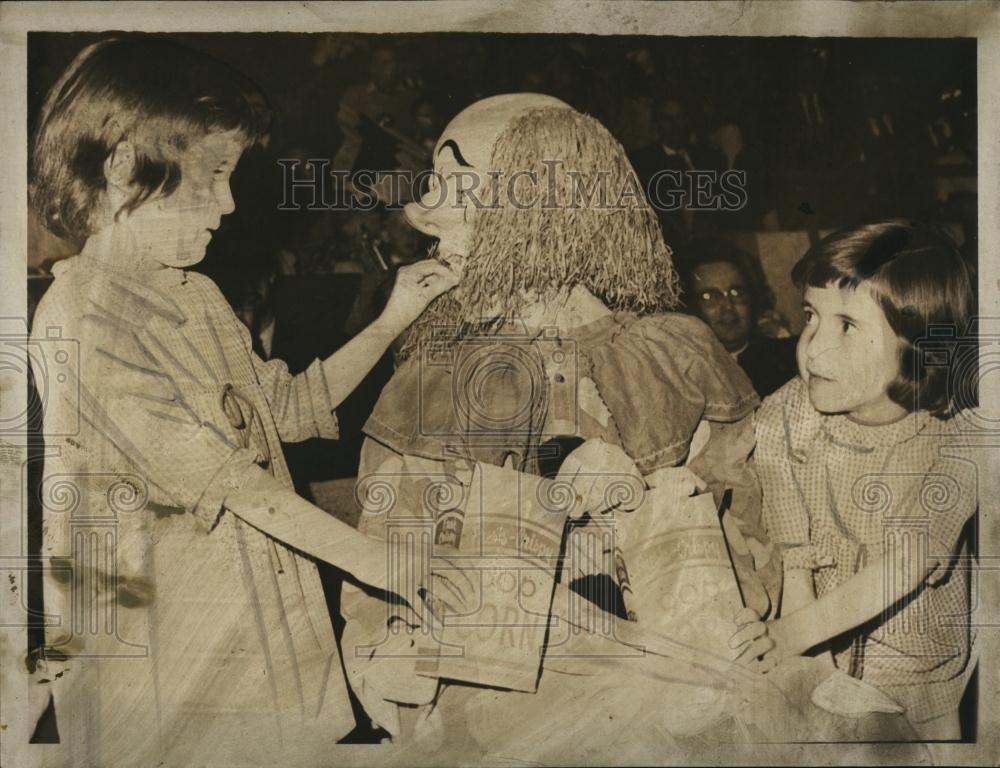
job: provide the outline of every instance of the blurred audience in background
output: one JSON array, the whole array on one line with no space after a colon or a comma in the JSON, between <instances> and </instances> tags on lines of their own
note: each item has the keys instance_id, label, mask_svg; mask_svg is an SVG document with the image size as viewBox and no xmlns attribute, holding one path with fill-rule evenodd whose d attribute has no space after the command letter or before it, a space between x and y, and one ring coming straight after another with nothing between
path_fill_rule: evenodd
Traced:
<instances>
[{"instance_id":1,"label":"blurred audience in background","mask_svg":"<svg viewBox=\"0 0 1000 768\"><path fill-rule=\"evenodd\" d=\"M395 47L386 46L375 49L371 54L369 74L367 81L351 85L344 93L337 106L336 118L342 134L342 142L333 161L333 168L351 171L360 168L379 170L388 170L396 167L394 132L407 137L413 134L413 120L412 107L419 94L411 83L403 81Z\"/></svg>"},{"instance_id":2,"label":"blurred audience in background","mask_svg":"<svg viewBox=\"0 0 1000 768\"><path fill-rule=\"evenodd\" d=\"M696 211L693 198L696 183L694 175L699 171L709 171L717 174L725 169L726 162L721 153L709 147L700 146L685 104L677 97L667 96L655 102L653 113L656 136L655 141L633 152L630 157L634 169L659 217L664 236L668 243L680 245L688 240L695 231L705 231L708 227L708 218L715 211Z\"/></svg>"},{"instance_id":3,"label":"blurred audience in background","mask_svg":"<svg viewBox=\"0 0 1000 768\"><path fill-rule=\"evenodd\" d=\"M774 186L774 173L769 170L761 153L754 147L748 146L745 131L738 119L734 117L721 117L710 137L710 144L723 159L723 169L741 171L744 175L743 187L746 191L746 201L744 206L738 210L721 212L714 217L712 231L721 232L776 231L779 227Z\"/></svg>"},{"instance_id":4,"label":"blurred audience in background","mask_svg":"<svg viewBox=\"0 0 1000 768\"><path fill-rule=\"evenodd\" d=\"M285 358L294 373L343 343L372 317L398 266L426 255L429 242L406 225L398 211L414 190L376 184L377 200L360 210L282 209L283 178L278 159L299 159L297 178L310 178L309 158L328 159L327 171L418 172L431 167L433 147L445 124L466 105L490 95L519 90L547 92L600 119L627 148L640 181L647 183L661 171L660 198L683 192L680 206L659 212L664 234L687 278L687 308L707 321L764 396L795 374L792 346L784 320L776 316L753 239L782 229L816 236L831 228L887 216L923 217L954 231L973 270L976 266L977 166L975 44L967 40L619 37L464 34L393 35L272 33L251 35L177 34L183 44L202 49L248 73L268 94L278 115L268 147L248 153L231 181L238 207L215 235L203 265L246 321L259 354ZM43 95L74 54L101 35L40 35L29 37L29 131ZM721 210L692 210L686 173L740 171L745 174L745 205ZM358 419L342 419L343 444L333 459L336 474L356 469L361 420L393 367L389 357L357 395ZM50 265L78 248L29 227L32 296L44 290ZM330 457L312 462L317 471L329 471Z\"/></svg>"}]
</instances>

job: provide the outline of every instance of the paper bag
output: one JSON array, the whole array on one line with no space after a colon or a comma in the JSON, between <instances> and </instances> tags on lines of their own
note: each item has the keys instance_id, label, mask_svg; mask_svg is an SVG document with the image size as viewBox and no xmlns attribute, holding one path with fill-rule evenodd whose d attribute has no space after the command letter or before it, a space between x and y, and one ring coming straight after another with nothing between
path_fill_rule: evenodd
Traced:
<instances>
[{"instance_id":1,"label":"paper bag","mask_svg":"<svg viewBox=\"0 0 1000 768\"><path fill-rule=\"evenodd\" d=\"M727 658L732 654L727 643L735 630L734 617L743 604L712 494L683 497L664 498L653 490L640 508L630 514L638 517L629 521L628 535L623 547L627 569L629 609L643 629Z\"/></svg>"},{"instance_id":2,"label":"paper bag","mask_svg":"<svg viewBox=\"0 0 1000 768\"><path fill-rule=\"evenodd\" d=\"M449 612L443 617L439 638L441 651L437 659L418 663L418 672L483 685L530 692L536 690L564 527L569 510L564 499L554 498L552 481L492 465L476 464L464 509L454 509L438 517L435 527L431 571L444 578L431 581L441 590L443 582L468 591L461 613ZM455 595L430 596L432 605L436 596L455 605Z\"/></svg>"}]
</instances>

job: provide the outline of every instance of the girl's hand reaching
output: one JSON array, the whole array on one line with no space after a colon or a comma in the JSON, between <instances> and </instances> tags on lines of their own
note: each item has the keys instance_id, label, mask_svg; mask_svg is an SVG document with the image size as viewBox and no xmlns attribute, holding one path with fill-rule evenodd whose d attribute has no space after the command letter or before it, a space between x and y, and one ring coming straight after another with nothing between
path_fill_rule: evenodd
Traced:
<instances>
[{"instance_id":1,"label":"girl's hand reaching","mask_svg":"<svg viewBox=\"0 0 1000 768\"><path fill-rule=\"evenodd\" d=\"M783 660L791 656L801 655L802 651L794 647L794 643L786 636L785 627L780 620L764 622L755 610L745 607L735 617L737 630L729 641L729 646L734 652L734 661L762 673L768 673Z\"/></svg>"},{"instance_id":2,"label":"girl's hand reaching","mask_svg":"<svg viewBox=\"0 0 1000 768\"><path fill-rule=\"evenodd\" d=\"M377 322L394 337L406 330L420 315L431 301L452 288L460 282L458 275L440 262L432 259L428 259L400 268L397 273L394 287L386 306Z\"/></svg>"}]
</instances>

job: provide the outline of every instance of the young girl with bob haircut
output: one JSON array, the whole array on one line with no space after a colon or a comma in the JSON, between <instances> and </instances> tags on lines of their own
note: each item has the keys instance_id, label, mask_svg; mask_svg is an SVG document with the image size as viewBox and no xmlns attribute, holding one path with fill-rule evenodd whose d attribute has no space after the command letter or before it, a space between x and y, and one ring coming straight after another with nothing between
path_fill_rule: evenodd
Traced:
<instances>
[{"instance_id":1,"label":"young girl with bob haircut","mask_svg":"<svg viewBox=\"0 0 1000 768\"><path fill-rule=\"evenodd\" d=\"M41 112L33 147L29 204L52 232L83 244L80 254L55 265L55 279L34 318L33 334L39 341L57 332L80 347L66 367L69 379L45 405L44 609L51 618L38 677L51 682L62 750L59 765L312 764L355 725L315 558L330 562L367 584L384 589L387 569L382 548L294 494L280 442L338 436L335 409L429 301L455 284L455 276L440 264L424 262L403 269L383 315L342 349L294 377L280 361L265 362L253 353L249 335L210 278L187 270L202 259L213 232L234 208L229 179L243 152L266 136L271 114L255 85L216 59L157 38L138 36L99 42L81 52L51 90ZM48 702L47 685L32 683L38 711Z\"/></svg>"},{"instance_id":2,"label":"young girl with bob haircut","mask_svg":"<svg viewBox=\"0 0 1000 768\"><path fill-rule=\"evenodd\" d=\"M971 276L954 243L938 230L904 221L889 221L836 231L815 245L793 269L793 280L803 293L806 324L796 351L800 375L766 400L757 414L755 462L762 485L765 521L770 537L782 546L785 578L780 617L765 624L748 614L731 642L740 659L766 671L783 658L825 646L839 670L874 686L899 704L921 738L959 738L958 708L970 671L969 590L963 529L978 507L976 466L950 444L965 421L968 393L953 376L977 357L976 345L967 338L974 298ZM930 338L935 356L929 365L917 342Z\"/></svg>"}]
</instances>

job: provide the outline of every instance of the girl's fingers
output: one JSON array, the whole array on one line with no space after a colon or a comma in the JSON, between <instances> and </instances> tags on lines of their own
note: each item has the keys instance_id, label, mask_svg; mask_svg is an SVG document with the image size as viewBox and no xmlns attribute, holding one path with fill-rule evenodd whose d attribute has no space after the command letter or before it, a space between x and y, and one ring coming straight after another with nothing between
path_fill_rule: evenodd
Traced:
<instances>
[{"instance_id":1,"label":"girl's fingers","mask_svg":"<svg viewBox=\"0 0 1000 768\"><path fill-rule=\"evenodd\" d=\"M460 614L464 612L466 597L451 581L436 574L432 574L432 590L427 594L432 598L443 603L450 613L456 614Z\"/></svg>"},{"instance_id":2,"label":"girl's fingers","mask_svg":"<svg viewBox=\"0 0 1000 768\"><path fill-rule=\"evenodd\" d=\"M417 292L422 299L430 300L457 285L458 281L457 276L453 275L429 274L414 279L411 283L409 279L403 283L410 286Z\"/></svg>"},{"instance_id":3,"label":"girl's fingers","mask_svg":"<svg viewBox=\"0 0 1000 768\"><path fill-rule=\"evenodd\" d=\"M759 637L752 642L747 644L735 657L735 661L739 663L752 663L775 648L775 642L769 637Z\"/></svg>"},{"instance_id":4,"label":"girl's fingers","mask_svg":"<svg viewBox=\"0 0 1000 768\"><path fill-rule=\"evenodd\" d=\"M738 627L755 622L760 621L760 616L753 608L744 607L738 611L734 618L734 621Z\"/></svg>"},{"instance_id":5,"label":"girl's fingers","mask_svg":"<svg viewBox=\"0 0 1000 768\"><path fill-rule=\"evenodd\" d=\"M769 653L764 655L762 659L757 662L758 666L756 668L761 674L765 674L774 669L778 663L778 659L775 653Z\"/></svg>"},{"instance_id":6,"label":"girl's fingers","mask_svg":"<svg viewBox=\"0 0 1000 768\"><path fill-rule=\"evenodd\" d=\"M454 584L457 589L467 596L473 594L477 591L476 587L467 569L444 557L436 556L434 559L437 566L433 571L433 575L445 579Z\"/></svg>"},{"instance_id":7,"label":"girl's fingers","mask_svg":"<svg viewBox=\"0 0 1000 768\"><path fill-rule=\"evenodd\" d=\"M767 634L767 629L765 624L759 619L751 623L745 624L738 628L736 632L732 635L729 641L730 648L734 650Z\"/></svg>"},{"instance_id":8,"label":"girl's fingers","mask_svg":"<svg viewBox=\"0 0 1000 768\"><path fill-rule=\"evenodd\" d=\"M426 289L435 293L439 293L452 287L458 283L443 276L431 276L422 281L420 285Z\"/></svg>"},{"instance_id":9,"label":"girl's fingers","mask_svg":"<svg viewBox=\"0 0 1000 768\"><path fill-rule=\"evenodd\" d=\"M441 263L435 260L427 259L404 267L400 270L401 274L405 269L407 276L412 275L415 281L425 280L432 277L440 278L447 281L450 280L457 282L458 278L457 274Z\"/></svg>"},{"instance_id":10,"label":"girl's fingers","mask_svg":"<svg viewBox=\"0 0 1000 768\"><path fill-rule=\"evenodd\" d=\"M743 666L751 670L760 674L766 674L774 669L778 665L779 661L775 653L767 653L760 658L756 658L743 662Z\"/></svg>"}]
</instances>

